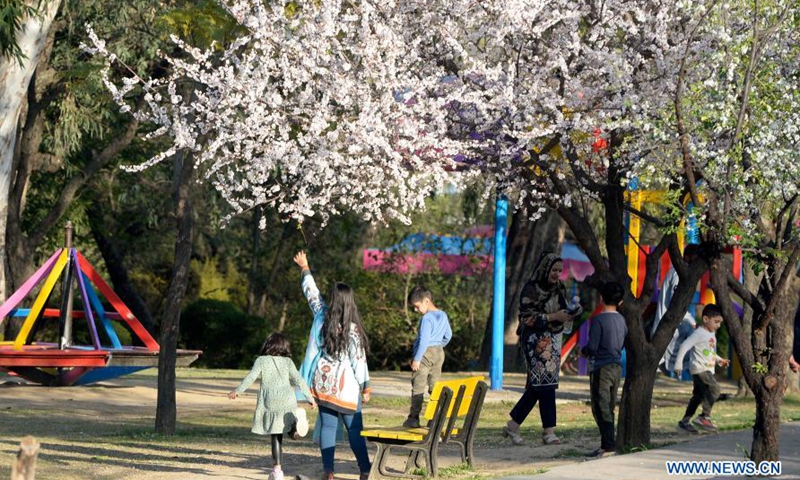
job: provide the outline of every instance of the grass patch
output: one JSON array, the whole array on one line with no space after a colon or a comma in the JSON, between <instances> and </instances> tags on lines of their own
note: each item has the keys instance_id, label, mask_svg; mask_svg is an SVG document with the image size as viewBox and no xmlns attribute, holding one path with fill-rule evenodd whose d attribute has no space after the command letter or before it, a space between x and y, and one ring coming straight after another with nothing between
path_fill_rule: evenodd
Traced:
<instances>
[{"instance_id":1,"label":"grass patch","mask_svg":"<svg viewBox=\"0 0 800 480\"><path fill-rule=\"evenodd\" d=\"M576 448L568 448L560 451L556 456L556 458L580 458L585 457L587 452Z\"/></svg>"}]
</instances>

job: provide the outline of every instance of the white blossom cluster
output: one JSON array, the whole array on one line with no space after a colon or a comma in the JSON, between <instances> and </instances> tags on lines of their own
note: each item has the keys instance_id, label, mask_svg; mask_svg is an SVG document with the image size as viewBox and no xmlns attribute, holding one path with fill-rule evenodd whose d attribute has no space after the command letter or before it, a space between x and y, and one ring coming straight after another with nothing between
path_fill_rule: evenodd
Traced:
<instances>
[{"instance_id":1,"label":"white blossom cluster","mask_svg":"<svg viewBox=\"0 0 800 480\"><path fill-rule=\"evenodd\" d=\"M438 105L413 104L419 118L434 117L450 126L432 128L462 142L450 148L479 157L498 185L521 191L520 200L549 205L570 203L574 195L594 195L598 186L626 184L633 179L643 189L685 191L689 180L684 154L692 161L702 198L717 200L725 233L737 232L734 243L756 234L757 219L770 218L799 192L800 166L796 153L800 130L798 111L798 16L800 4L793 0L778 0L766 3L683 0L520 0L509 2L475 2L468 0L408 1L403 4L421 27L405 29L420 47L419 76L448 75L450 88L433 96L440 105L443 97L456 113L444 113ZM545 156L535 153L556 138L558 145ZM702 221L708 202L694 209ZM615 135L613 153L603 148ZM611 163L619 176L609 176Z\"/></svg>"},{"instance_id":2,"label":"white blossom cluster","mask_svg":"<svg viewBox=\"0 0 800 480\"><path fill-rule=\"evenodd\" d=\"M109 79L109 67L103 72L105 83L124 112L131 109L129 94L134 88L144 88L145 107L132 112L138 119L156 124L159 128L149 136L168 136L172 146L144 164L128 167L138 171L160 162L180 150L192 151L207 181L213 184L237 214L259 204L275 207L286 218L302 219L317 214L324 219L346 208L373 222L394 218L407 222L410 211L424 208L424 200L448 181L460 182L469 172L457 173L452 159L438 144L435 149L420 148L413 138L425 135L407 115L401 92L407 87L401 74L415 58L413 49L408 49L398 31L395 1L313 2L239 0L220 3L248 31L220 53L219 48L197 49L177 38L172 39L183 55L170 55L171 73L164 79L143 79L131 72L116 85ZM90 52L104 55L110 67L117 60L89 26Z\"/></svg>"},{"instance_id":3,"label":"white blossom cluster","mask_svg":"<svg viewBox=\"0 0 800 480\"><path fill-rule=\"evenodd\" d=\"M160 126L154 134L172 137L173 147L138 168L145 168L182 148L196 152L207 177L238 212L259 204L275 206L287 217L327 216L348 208L369 220L407 219L410 211L424 207L425 196L448 181L460 184L480 175L488 195L497 190L519 193L520 204L570 204L576 196L596 196L599 187L635 182L640 188L680 190L687 187L687 156L696 171L704 197L717 199L731 231L754 235L754 218L770 216L797 193L800 171L795 155L800 134L798 106L798 7L795 0L763 2L699 0L369 0L325 2L238 0L222 4L248 33L223 50L197 50L175 38L184 56L170 58L173 73L165 79L147 80L132 76L117 86L104 77L116 100L125 108L132 88L145 88L147 107L133 113ZM100 39L90 32L94 51L116 61Z\"/></svg>"}]
</instances>

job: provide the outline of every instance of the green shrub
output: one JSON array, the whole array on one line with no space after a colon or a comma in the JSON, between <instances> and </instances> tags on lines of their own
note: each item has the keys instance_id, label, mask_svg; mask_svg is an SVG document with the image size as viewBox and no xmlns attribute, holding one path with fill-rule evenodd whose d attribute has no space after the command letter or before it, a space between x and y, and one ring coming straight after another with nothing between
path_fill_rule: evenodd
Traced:
<instances>
[{"instance_id":1,"label":"green shrub","mask_svg":"<svg viewBox=\"0 0 800 480\"><path fill-rule=\"evenodd\" d=\"M230 302L207 299L200 299L188 305L181 314L180 343L182 348L203 350L203 355L192 365L200 367L223 368L250 368L251 365L268 333L274 329L275 324L263 318L246 314Z\"/></svg>"}]
</instances>

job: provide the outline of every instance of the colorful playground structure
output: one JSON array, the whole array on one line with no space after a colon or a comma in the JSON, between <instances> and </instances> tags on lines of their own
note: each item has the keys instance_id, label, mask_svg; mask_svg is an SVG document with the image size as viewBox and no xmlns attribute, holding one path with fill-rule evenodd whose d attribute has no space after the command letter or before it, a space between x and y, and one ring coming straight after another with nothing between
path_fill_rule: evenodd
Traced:
<instances>
[{"instance_id":1,"label":"colorful playground structure","mask_svg":"<svg viewBox=\"0 0 800 480\"><path fill-rule=\"evenodd\" d=\"M67 246L56 251L30 278L0 306L0 323L9 318L26 318L14 340L0 342L0 369L34 382L51 386L83 385L114 378L158 365L159 345L135 316L77 249L71 247L71 225L67 225ZM50 319L58 319L60 336L59 343L33 341L37 333ZM72 345L73 320L85 320L92 345ZM187 366L199 357L201 351L177 350L177 366ZM122 345L117 329L126 324L133 337L143 346ZM59 279L62 284L60 308L47 308ZM41 286L30 308L17 308L33 293L37 286ZM76 283L83 310L72 311ZM104 305L98 291L109 305ZM105 338L101 341L101 331Z\"/></svg>"},{"instance_id":2,"label":"colorful playground structure","mask_svg":"<svg viewBox=\"0 0 800 480\"><path fill-rule=\"evenodd\" d=\"M634 295L640 296L644 286L645 275L641 274L646 269L646 257L655 247L640 244L641 220L635 214L627 213L625 220L627 229L626 250L628 265L628 273L632 281L631 287ZM687 243L699 243L699 232L696 219L692 213L693 207L687 195L683 202L690 215L682 221L678 234L679 245L682 252ZM601 304L596 309L574 334L569 339L565 339L562 348L562 366L566 362L570 354L576 346L581 347L588 343L589 331L592 318L601 311ZM643 204L650 203L659 204L665 201L667 193L659 191L641 191L634 181L626 199L635 210L641 210ZM715 302L714 294L710 287L710 272L705 272L701 278L696 292L688 311L696 318L696 306ZM668 252L664 252L659 262L659 269L652 301L656 302L662 285L672 266ZM741 247L730 247L724 252L732 256L732 268L734 276L743 281L743 262ZM738 379L741 375L741 366L729 342L728 349L731 364L728 371L728 378ZM588 361L584 358L579 358L577 373L581 375L588 375ZM584 276L593 273L593 268L587 259ZM623 350L623 376L625 358ZM688 372L684 372L687 378Z\"/></svg>"}]
</instances>

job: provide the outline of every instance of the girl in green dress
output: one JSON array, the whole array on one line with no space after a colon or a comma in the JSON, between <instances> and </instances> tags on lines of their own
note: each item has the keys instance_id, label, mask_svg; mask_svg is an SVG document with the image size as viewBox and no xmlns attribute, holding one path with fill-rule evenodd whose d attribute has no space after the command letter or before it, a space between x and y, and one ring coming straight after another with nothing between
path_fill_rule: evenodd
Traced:
<instances>
[{"instance_id":1,"label":"girl in green dress","mask_svg":"<svg viewBox=\"0 0 800 480\"><path fill-rule=\"evenodd\" d=\"M315 401L305 381L298 372L291 358L290 346L288 340L282 333L274 332L267 338L251 370L238 387L228 394L231 401L250 387L257 378L261 378L251 432L260 435L271 435L273 470L271 477L274 480L283 480L284 476L281 465L281 447L284 434L288 434L295 439L305 435L309 429L304 410L297 408L295 387L299 388L314 409Z\"/></svg>"}]
</instances>

